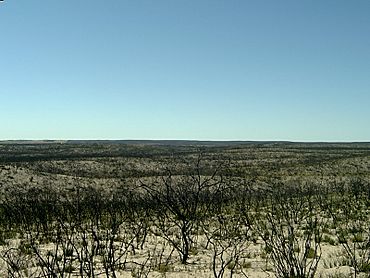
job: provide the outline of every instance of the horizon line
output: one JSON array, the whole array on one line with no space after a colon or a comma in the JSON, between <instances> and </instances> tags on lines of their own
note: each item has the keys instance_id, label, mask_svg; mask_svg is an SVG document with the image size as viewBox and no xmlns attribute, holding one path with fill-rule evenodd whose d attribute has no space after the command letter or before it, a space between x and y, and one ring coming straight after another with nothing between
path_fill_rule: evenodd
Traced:
<instances>
[{"instance_id":1,"label":"horizon line","mask_svg":"<svg viewBox=\"0 0 370 278\"><path fill-rule=\"evenodd\" d=\"M155 141L159 141L196 142L242 142L268 142L291 143L370 143L370 140L308 140L298 140L276 139L260 139L256 140L244 139L187 139L175 139L171 138L157 139L127 139L105 138L97 138L99 139L94 138L92 139L75 138L73 139L0 139L0 142L56 142L79 141L113 141L111 142L118 141L148 141L146 142Z\"/></svg>"}]
</instances>

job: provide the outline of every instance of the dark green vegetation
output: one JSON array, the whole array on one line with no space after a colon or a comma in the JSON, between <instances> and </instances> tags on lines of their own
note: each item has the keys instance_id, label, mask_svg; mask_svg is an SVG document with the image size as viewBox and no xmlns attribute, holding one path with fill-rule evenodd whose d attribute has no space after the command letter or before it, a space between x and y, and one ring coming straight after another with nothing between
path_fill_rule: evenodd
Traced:
<instances>
[{"instance_id":1,"label":"dark green vegetation","mask_svg":"<svg viewBox=\"0 0 370 278\"><path fill-rule=\"evenodd\" d=\"M343 267L347 274L356 277L367 277L370 273L370 225L369 214L370 186L370 144L312 144L273 142L254 143L228 142L92 142L0 144L0 249L2 276L9 277L144 277L156 274L188 273L190 278L195 271L199 277L253 276L273 274L278 277L332 277L337 274L323 271Z\"/></svg>"}]
</instances>

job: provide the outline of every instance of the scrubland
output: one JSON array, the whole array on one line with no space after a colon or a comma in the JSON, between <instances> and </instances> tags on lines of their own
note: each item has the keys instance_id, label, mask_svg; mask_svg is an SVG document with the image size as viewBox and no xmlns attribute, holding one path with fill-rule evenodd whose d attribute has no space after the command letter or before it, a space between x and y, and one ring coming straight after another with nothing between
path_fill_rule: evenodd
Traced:
<instances>
[{"instance_id":1,"label":"scrubland","mask_svg":"<svg viewBox=\"0 0 370 278\"><path fill-rule=\"evenodd\" d=\"M370 143L343 144L264 142L259 143L165 142L99 142L40 142L36 144L0 143L0 277L329 277L370 277Z\"/></svg>"}]
</instances>

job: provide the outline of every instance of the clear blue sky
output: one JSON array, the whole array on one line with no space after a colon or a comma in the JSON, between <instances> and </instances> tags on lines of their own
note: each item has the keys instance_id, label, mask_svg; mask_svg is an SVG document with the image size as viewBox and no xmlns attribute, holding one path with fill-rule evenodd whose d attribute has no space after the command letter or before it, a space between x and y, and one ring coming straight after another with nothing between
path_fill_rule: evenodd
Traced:
<instances>
[{"instance_id":1,"label":"clear blue sky","mask_svg":"<svg viewBox=\"0 0 370 278\"><path fill-rule=\"evenodd\" d=\"M370 141L370 0L281 0L156 0L111 0L107 1L89 0L52 1L48 0L6 0L0 4L0 139L177 139L335 141Z\"/></svg>"}]
</instances>

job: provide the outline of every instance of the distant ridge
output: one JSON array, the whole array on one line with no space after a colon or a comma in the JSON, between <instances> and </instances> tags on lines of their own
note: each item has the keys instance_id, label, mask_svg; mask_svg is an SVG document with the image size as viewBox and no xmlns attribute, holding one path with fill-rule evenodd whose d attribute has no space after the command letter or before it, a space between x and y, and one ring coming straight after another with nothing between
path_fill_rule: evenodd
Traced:
<instances>
[{"instance_id":1,"label":"distant ridge","mask_svg":"<svg viewBox=\"0 0 370 278\"><path fill-rule=\"evenodd\" d=\"M80 140L75 140L6 140L0 141L0 144L115 144L138 145L149 145L180 146L203 145L205 146L210 145L218 145L222 146L229 145L234 145L257 144L282 144L290 142L278 141L229 141L193 140Z\"/></svg>"},{"instance_id":2,"label":"distant ridge","mask_svg":"<svg viewBox=\"0 0 370 278\"><path fill-rule=\"evenodd\" d=\"M314 146L347 147L349 146L370 147L370 142L303 142L281 141L246 141L238 140L232 141L192 140L0 140L0 144L27 144L25 145L38 144L119 144L130 145L175 146L235 146L242 145L277 146Z\"/></svg>"}]
</instances>

